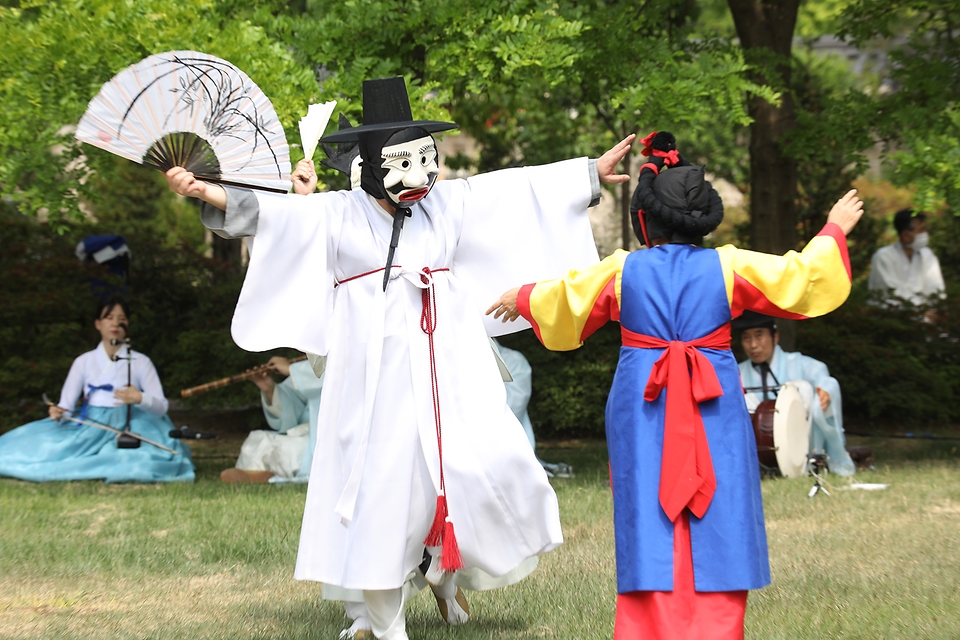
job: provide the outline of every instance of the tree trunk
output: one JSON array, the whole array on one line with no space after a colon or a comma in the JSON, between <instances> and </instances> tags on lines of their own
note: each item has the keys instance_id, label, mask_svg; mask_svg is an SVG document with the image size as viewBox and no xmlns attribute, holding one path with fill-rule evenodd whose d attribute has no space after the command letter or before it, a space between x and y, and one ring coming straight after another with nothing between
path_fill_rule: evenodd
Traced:
<instances>
[{"instance_id":1,"label":"tree trunk","mask_svg":"<svg viewBox=\"0 0 960 640\"><path fill-rule=\"evenodd\" d=\"M750 186L751 248L759 251L780 254L797 247L797 176L796 161L784 154L782 143L785 135L796 126L794 103L790 90L792 41L800 0L727 0L746 59L754 68L753 81L774 87L781 95L781 104L776 106L759 97L752 97L747 104L753 122L750 127ZM782 322L781 341L785 349L793 350L795 341L795 328L790 322Z\"/></svg>"},{"instance_id":2,"label":"tree trunk","mask_svg":"<svg viewBox=\"0 0 960 640\"><path fill-rule=\"evenodd\" d=\"M797 178L796 161L782 154L780 142L784 133L796 125L792 97L788 94L784 94L779 108L760 98L751 98L748 110L753 121L751 125L750 157L751 179L750 187L751 245L754 250L779 254L796 248L798 236L797 227Z\"/></svg>"}]
</instances>

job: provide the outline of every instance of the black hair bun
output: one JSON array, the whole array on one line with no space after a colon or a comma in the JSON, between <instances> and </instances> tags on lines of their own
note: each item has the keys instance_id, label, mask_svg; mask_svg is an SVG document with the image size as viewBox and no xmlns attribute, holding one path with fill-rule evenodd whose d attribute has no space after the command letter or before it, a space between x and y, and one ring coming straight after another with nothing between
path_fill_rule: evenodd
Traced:
<instances>
[{"instance_id":1,"label":"black hair bun","mask_svg":"<svg viewBox=\"0 0 960 640\"><path fill-rule=\"evenodd\" d=\"M659 151L668 152L677 149L675 135L667 131L662 131L655 134L650 143L651 148Z\"/></svg>"}]
</instances>

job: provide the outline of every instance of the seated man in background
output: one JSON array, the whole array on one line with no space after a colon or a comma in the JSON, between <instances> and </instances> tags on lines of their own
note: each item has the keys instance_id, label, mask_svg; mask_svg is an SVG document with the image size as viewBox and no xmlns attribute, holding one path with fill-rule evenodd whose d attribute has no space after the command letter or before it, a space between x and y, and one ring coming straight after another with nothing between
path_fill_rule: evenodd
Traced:
<instances>
[{"instance_id":1,"label":"seated man in background","mask_svg":"<svg viewBox=\"0 0 960 640\"><path fill-rule=\"evenodd\" d=\"M221 472L221 479L226 482L306 482L309 477L316 437L320 397L324 376L318 377L309 361L292 362L282 357L276 356L271 358L263 368L261 374L253 378L254 384L259 388L264 415L272 431L262 430L252 431L243 444L235 467ZM275 372L287 378L277 384L271 376Z\"/></svg>"},{"instance_id":2,"label":"seated man in background","mask_svg":"<svg viewBox=\"0 0 960 640\"><path fill-rule=\"evenodd\" d=\"M869 289L884 292L886 302L896 304L901 300L906 300L915 305L927 304L932 296L943 297L945 286L938 259L927 245L928 239L924 214L915 212L911 209L903 209L895 214L893 223L899 238L897 242L877 250L872 257L868 285Z\"/></svg>"},{"instance_id":3,"label":"seated man in background","mask_svg":"<svg viewBox=\"0 0 960 640\"><path fill-rule=\"evenodd\" d=\"M528 411L528 406L532 393L532 368L529 362L521 352L505 347L497 341L493 340L497 350L512 379L504 379L507 396L507 404L523 427L532 448L536 449L536 441ZM573 476L573 470L567 463L548 463L537 457L549 477L567 478Z\"/></svg>"},{"instance_id":4,"label":"seated man in background","mask_svg":"<svg viewBox=\"0 0 960 640\"><path fill-rule=\"evenodd\" d=\"M779 385L788 382L795 384L803 398L811 428L810 453L826 452L828 459L828 467L831 472L845 476L854 475L856 467L845 447L840 389L838 381L830 375L826 364L797 352L785 352L780 348L775 318L746 310L741 317L733 321L733 328L741 330L741 343L748 360L739 363L742 384L748 391L745 398L748 410L752 413L763 400L774 398Z\"/></svg>"}]
</instances>

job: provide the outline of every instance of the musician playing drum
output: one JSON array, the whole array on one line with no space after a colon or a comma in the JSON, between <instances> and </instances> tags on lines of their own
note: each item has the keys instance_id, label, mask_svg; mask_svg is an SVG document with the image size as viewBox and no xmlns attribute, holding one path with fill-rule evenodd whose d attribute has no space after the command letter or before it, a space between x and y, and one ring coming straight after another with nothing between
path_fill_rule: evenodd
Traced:
<instances>
[{"instance_id":1,"label":"musician playing drum","mask_svg":"<svg viewBox=\"0 0 960 640\"><path fill-rule=\"evenodd\" d=\"M774 317L748 311L733 322L733 328L741 330L741 343L748 359L738 363L745 391L748 410L752 413L763 400L774 398L780 385L786 383L795 385L803 399L810 428L810 453L827 453L829 471L846 476L854 475L856 467L845 447L840 389L838 381L830 375L826 364L797 352L785 352L779 345L779 336Z\"/></svg>"}]
</instances>

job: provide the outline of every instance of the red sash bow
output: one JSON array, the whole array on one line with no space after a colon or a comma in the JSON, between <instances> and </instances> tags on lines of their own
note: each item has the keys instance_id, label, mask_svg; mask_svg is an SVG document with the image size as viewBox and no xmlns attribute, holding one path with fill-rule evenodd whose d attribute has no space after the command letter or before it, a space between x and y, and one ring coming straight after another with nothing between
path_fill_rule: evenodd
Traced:
<instances>
[{"instance_id":1,"label":"red sash bow","mask_svg":"<svg viewBox=\"0 0 960 640\"><path fill-rule=\"evenodd\" d=\"M674 522L686 506L696 517L703 517L716 490L716 480L698 403L721 397L723 391L712 364L698 349L730 350L730 326L727 322L709 335L687 342L666 340L632 332L622 327L622 341L624 346L648 349L664 349L663 353L653 366L644 393L644 399L649 402L655 401L666 387L666 404L659 495L660 504L670 520Z\"/></svg>"}]
</instances>

